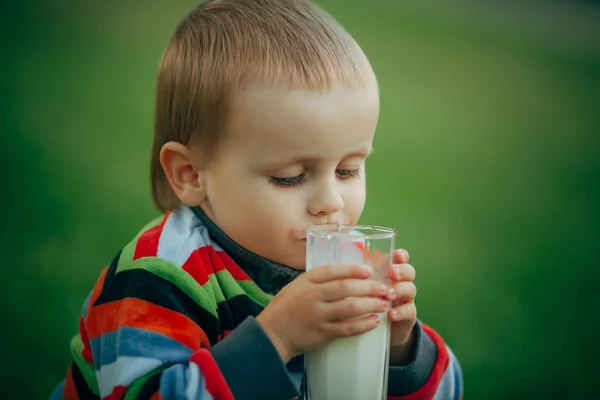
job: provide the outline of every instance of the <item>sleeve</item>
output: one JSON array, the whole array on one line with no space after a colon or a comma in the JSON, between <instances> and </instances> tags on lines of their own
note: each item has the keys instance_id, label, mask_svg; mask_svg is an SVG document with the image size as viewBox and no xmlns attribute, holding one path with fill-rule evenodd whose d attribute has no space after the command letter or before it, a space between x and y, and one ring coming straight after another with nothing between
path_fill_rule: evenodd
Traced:
<instances>
[{"instance_id":1,"label":"sleeve","mask_svg":"<svg viewBox=\"0 0 600 400\"><path fill-rule=\"evenodd\" d=\"M155 257L139 259L123 266L114 261L104 276L103 281L91 296L80 334L81 350L71 368L71 379L66 378L64 392L94 394L93 398L106 400L125 399L173 399L220 400L265 398L264 388L277 389L285 399L295 397L296 390L275 348L253 318L248 318L228 336L217 343L220 332L216 300L187 273L166 261Z\"/></svg>"},{"instance_id":2,"label":"sleeve","mask_svg":"<svg viewBox=\"0 0 600 400\"><path fill-rule=\"evenodd\" d=\"M422 400L426 399L447 400L461 400L463 396L463 380L461 367L456 357L437 332L422 322L418 322L416 326L416 340L415 353L411 362L405 366L390 366L388 382L388 400Z\"/></svg>"}]
</instances>

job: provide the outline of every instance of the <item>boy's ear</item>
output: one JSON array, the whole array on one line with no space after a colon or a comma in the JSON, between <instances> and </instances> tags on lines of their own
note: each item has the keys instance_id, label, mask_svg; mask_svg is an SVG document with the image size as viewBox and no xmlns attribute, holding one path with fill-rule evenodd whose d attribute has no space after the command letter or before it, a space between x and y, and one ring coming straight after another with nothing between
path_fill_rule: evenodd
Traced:
<instances>
[{"instance_id":1,"label":"boy's ear","mask_svg":"<svg viewBox=\"0 0 600 400\"><path fill-rule=\"evenodd\" d=\"M175 194L182 203L191 206L198 206L205 200L206 192L202 175L194 167L194 153L191 149L180 143L176 142L168 142L162 148L160 152L160 162L171 187Z\"/></svg>"}]
</instances>

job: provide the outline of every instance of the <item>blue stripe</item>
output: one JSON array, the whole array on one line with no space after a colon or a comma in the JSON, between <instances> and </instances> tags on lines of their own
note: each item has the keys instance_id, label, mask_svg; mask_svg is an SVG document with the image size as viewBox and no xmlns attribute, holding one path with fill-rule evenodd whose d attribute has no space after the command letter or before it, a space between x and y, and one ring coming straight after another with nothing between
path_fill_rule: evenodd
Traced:
<instances>
[{"instance_id":1,"label":"blue stripe","mask_svg":"<svg viewBox=\"0 0 600 400\"><path fill-rule=\"evenodd\" d=\"M162 374L160 381L160 393L164 399L186 399L187 375L187 366L182 364L177 364L165 370Z\"/></svg>"},{"instance_id":2,"label":"blue stripe","mask_svg":"<svg viewBox=\"0 0 600 400\"><path fill-rule=\"evenodd\" d=\"M83 304L82 311L82 315L84 319L87 317L87 312L89 303L92 293L91 291L86 298Z\"/></svg>"},{"instance_id":3,"label":"blue stripe","mask_svg":"<svg viewBox=\"0 0 600 400\"><path fill-rule=\"evenodd\" d=\"M454 354L447 345L447 350L449 353L454 373L454 386L455 390L454 395L454 400L459 400L463 395L463 384L462 371L458 360Z\"/></svg>"},{"instance_id":4,"label":"blue stripe","mask_svg":"<svg viewBox=\"0 0 600 400\"><path fill-rule=\"evenodd\" d=\"M159 360L164 363L186 363L193 352L190 348L163 334L136 328L128 327L122 327L117 330L103 335L90 341L96 371L102 366L115 362L118 356L138 357Z\"/></svg>"},{"instance_id":5,"label":"blue stripe","mask_svg":"<svg viewBox=\"0 0 600 400\"><path fill-rule=\"evenodd\" d=\"M204 378L200 372L198 387L196 391L196 395L192 398L187 398L187 386L190 384L189 379L189 366L186 364L178 364L169 368L163 372L160 381L160 393L164 399L176 399L199 400L213 400L213 398L207 391Z\"/></svg>"},{"instance_id":6,"label":"blue stripe","mask_svg":"<svg viewBox=\"0 0 600 400\"><path fill-rule=\"evenodd\" d=\"M63 379L57 386L54 390L50 396L49 400L63 400L63 392L65 380Z\"/></svg>"}]
</instances>

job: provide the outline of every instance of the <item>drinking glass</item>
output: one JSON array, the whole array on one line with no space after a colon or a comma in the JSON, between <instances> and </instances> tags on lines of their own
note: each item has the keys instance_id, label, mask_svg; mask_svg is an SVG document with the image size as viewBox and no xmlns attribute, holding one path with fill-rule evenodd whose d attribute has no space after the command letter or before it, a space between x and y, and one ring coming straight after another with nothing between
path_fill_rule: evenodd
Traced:
<instances>
[{"instance_id":1,"label":"drinking glass","mask_svg":"<svg viewBox=\"0 0 600 400\"><path fill-rule=\"evenodd\" d=\"M387 396L387 385L389 361L390 327L386 312L380 314L381 322L377 328L366 333L346 338L338 338L322 348L305 353L305 367L304 394L307 400L385 400ZM388 273L392 260L396 231L391 228L373 226L327 225L318 225L307 229L307 271L324 265L342 263L351 263L367 265L373 270L370 279L389 283Z\"/></svg>"}]
</instances>

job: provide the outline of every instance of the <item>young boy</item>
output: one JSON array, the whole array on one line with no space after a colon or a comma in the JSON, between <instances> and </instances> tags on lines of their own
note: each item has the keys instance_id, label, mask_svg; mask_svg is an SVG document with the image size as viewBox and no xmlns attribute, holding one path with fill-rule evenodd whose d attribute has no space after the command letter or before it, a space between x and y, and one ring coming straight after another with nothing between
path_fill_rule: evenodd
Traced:
<instances>
[{"instance_id":1,"label":"young boy","mask_svg":"<svg viewBox=\"0 0 600 400\"><path fill-rule=\"evenodd\" d=\"M165 214L145 227L105 268L84 304L79 333L71 342L73 362L51 399L290 399L302 396L303 352L320 347L336 338L360 334L375 328L379 322L376 314L387 310L392 323L388 399L459 399L462 395L462 377L458 361L437 333L416 319L414 275L405 250L396 251L388 288L369 280L369 270L357 265L324 266L305 273L306 230L310 225L329 223L356 224L365 204L365 159L370 153L379 111L378 84L368 61L356 42L330 16L307 0L205 0L179 24L163 55L158 74L154 146L151 161L153 199Z\"/></svg>"}]
</instances>

